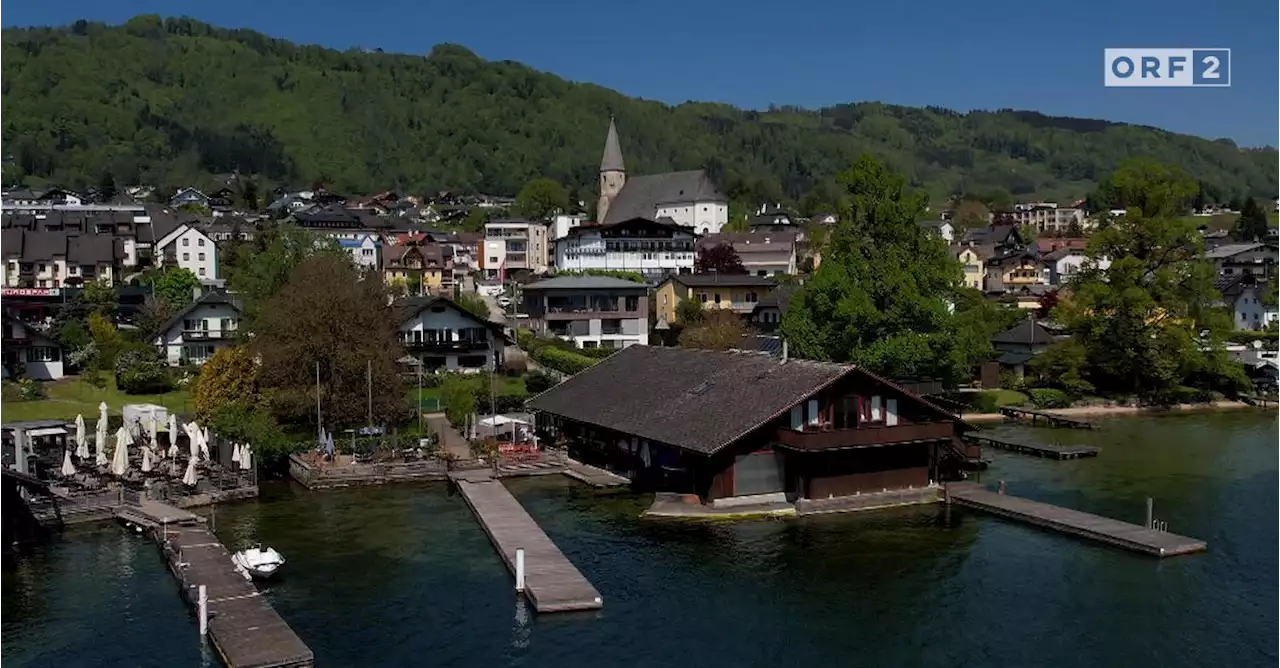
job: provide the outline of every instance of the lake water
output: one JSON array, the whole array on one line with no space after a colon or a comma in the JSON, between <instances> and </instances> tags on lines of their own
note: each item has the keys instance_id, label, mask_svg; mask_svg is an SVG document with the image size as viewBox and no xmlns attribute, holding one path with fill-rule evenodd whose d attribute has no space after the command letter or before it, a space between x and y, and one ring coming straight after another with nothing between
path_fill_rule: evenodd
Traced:
<instances>
[{"instance_id":1,"label":"lake water","mask_svg":"<svg viewBox=\"0 0 1280 668\"><path fill-rule=\"evenodd\" d=\"M998 452L983 482L1007 481L1008 492L1141 523L1147 495L1171 531L1207 540L1210 552L1160 561L964 510L929 507L850 515L709 525L668 524L636 519L648 500L641 495L601 494L559 477L513 481L511 490L605 598L603 612L535 617L516 600L510 576L463 502L438 483L309 493L281 484L265 489L260 501L219 507L216 531L232 545L262 540L288 557L285 576L266 595L316 654L319 666L757 666L802 665L881 666L1274 666L1277 662L1277 420L1273 414L1233 413L1112 420L1096 433L1001 427L997 435L1097 444L1104 449L1097 459L1057 462ZM6 558L3 571L3 659L5 666L179 666L212 665L155 547L113 525L70 530L54 542Z\"/></svg>"}]
</instances>

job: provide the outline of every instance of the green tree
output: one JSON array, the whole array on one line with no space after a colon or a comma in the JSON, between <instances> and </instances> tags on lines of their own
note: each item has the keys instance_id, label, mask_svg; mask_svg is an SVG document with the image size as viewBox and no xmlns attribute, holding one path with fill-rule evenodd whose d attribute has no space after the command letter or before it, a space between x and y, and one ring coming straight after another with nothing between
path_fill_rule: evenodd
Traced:
<instances>
[{"instance_id":1,"label":"green tree","mask_svg":"<svg viewBox=\"0 0 1280 668\"><path fill-rule=\"evenodd\" d=\"M522 215L533 220L546 220L560 212L567 210L569 206L569 199L567 191L559 183L549 178L538 178L530 181L521 188L517 196L515 206L517 211Z\"/></svg>"},{"instance_id":2,"label":"green tree","mask_svg":"<svg viewBox=\"0 0 1280 668\"><path fill-rule=\"evenodd\" d=\"M330 257L350 263L350 257L333 240L318 236L311 232L292 226L279 226L264 232L261 246L249 252L230 279L229 286L243 299L244 319L242 329L253 330L262 305L276 295L286 285L296 268L309 258L319 255Z\"/></svg>"},{"instance_id":3,"label":"green tree","mask_svg":"<svg viewBox=\"0 0 1280 668\"><path fill-rule=\"evenodd\" d=\"M446 418L455 426L462 426L469 416L477 411L477 396L480 391L479 383L472 379L456 374L448 374L441 384L440 396L445 409Z\"/></svg>"},{"instance_id":4,"label":"green tree","mask_svg":"<svg viewBox=\"0 0 1280 668\"><path fill-rule=\"evenodd\" d=\"M84 284L79 299L82 307L88 312L100 314L109 318L113 318L117 311L119 301L116 288L108 281L104 279L98 279Z\"/></svg>"},{"instance_id":5,"label":"green tree","mask_svg":"<svg viewBox=\"0 0 1280 668\"><path fill-rule=\"evenodd\" d=\"M676 321L686 327L696 325L702 321L704 313L704 309L702 304L698 299L682 299L677 303L675 313Z\"/></svg>"},{"instance_id":6,"label":"green tree","mask_svg":"<svg viewBox=\"0 0 1280 668\"><path fill-rule=\"evenodd\" d=\"M699 322L685 327L680 334L678 339L680 347L697 348L712 350L726 350L742 347L743 338L747 331L741 317L729 310L715 309L704 313Z\"/></svg>"},{"instance_id":7,"label":"green tree","mask_svg":"<svg viewBox=\"0 0 1280 668\"><path fill-rule=\"evenodd\" d=\"M1112 258L1108 269L1087 269L1077 277L1071 299L1062 301L1055 310L1055 319L1066 324L1085 355L1085 366L1079 377L1102 392L1138 395L1154 401L1171 401L1180 385L1235 391L1244 379L1237 365L1229 364L1220 343L1231 322L1215 305L1220 298L1213 286L1213 266L1203 259L1201 240L1193 222L1182 217L1186 205L1196 194L1196 182L1181 170L1143 160L1127 161L1109 180L1109 188L1128 204L1128 214L1096 232L1087 251L1092 259Z\"/></svg>"},{"instance_id":8,"label":"green tree","mask_svg":"<svg viewBox=\"0 0 1280 668\"><path fill-rule=\"evenodd\" d=\"M967 376L970 361L977 353L969 340L955 337L956 325L949 306L963 275L944 242L925 233L918 225L926 206L925 195L907 190L905 179L872 156L863 156L840 179L848 194L850 216L838 224L818 269L793 298L779 328L798 357L856 363L876 372L896 377L935 377L954 384Z\"/></svg>"},{"instance_id":9,"label":"green tree","mask_svg":"<svg viewBox=\"0 0 1280 668\"><path fill-rule=\"evenodd\" d=\"M146 285L151 287L153 295L167 306L171 311L176 312L184 308L195 300L195 290L201 286L199 279L188 269L176 267L169 267L162 270L149 272L144 278Z\"/></svg>"},{"instance_id":10,"label":"green tree","mask_svg":"<svg viewBox=\"0 0 1280 668\"><path fill-rule=\"evenodd\" d=\"M105 170L102 174L98 184L98 195L102 202L108 202L117 196L117 189L114 178L111 172Z\"/></svg>"},{"instance_id":11,"label":"green tree","mask_svg":"<svg viewBox=\"0 0 1280 668\"><path fill-rule=\"evenodd\" d=\"M472 292L460 291L451 299L459 308L476 316L486 321L490 320L491 314L488 304L478 293Z\"/></svg>"},{"instance_id":12,"label":"green tree","mask_svg":"<svg viewBox=\"0 0 1280 668\"><path fill-rule=\"evenodd\" d=\"M1245 199L1242 205L1240 216L1233 231L1233 236L1240 241L1260 241L1267 238L1270 228L1267 216L1254 198L1250 197Z\"/></svg>"},{"instance_id":13,"label":"green tree","mask_svg":"<svg viewBox=\"0 0 1280 668\"><path fill-rule=\"evenodd\" d=\"M210 422L221 411L233 405L253 409L259 401L256 373L256 363L248 346L232 346L220 349L203 365L192 389L192 397L197 420L201 422Z\"/></svg>"},{"instance_id":14,"label":"green tree","mask_svg":"<svg viewBox=\"0 0 1280 668\"><path fill-rule=\"evenodd\" d=\"M958 203L952 213L952 222L959 230L965 230L987 226L991 221L991 211L980 200L965 198Z\"/></svg>"},{"instance_id":15,"label":"green tree","mask_svg":"<svg viewBox=\"0 0 1280 668\"><path fill-rule=\"evenodd\" d=\"M241 187L240 193L240 201L247 211L257 211L260 207L258 188L256 182L252 179L245 179Z\"/></svg>"}]
</instances>

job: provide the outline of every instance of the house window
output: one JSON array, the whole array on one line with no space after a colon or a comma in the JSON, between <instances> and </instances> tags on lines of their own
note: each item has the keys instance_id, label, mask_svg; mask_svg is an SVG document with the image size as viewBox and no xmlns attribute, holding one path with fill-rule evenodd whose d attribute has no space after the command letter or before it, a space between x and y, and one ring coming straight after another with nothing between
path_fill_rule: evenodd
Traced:
<instances>
[{"instance_id":1,"label":"house window","mask_svg":"<svg viewBox=\"0 0 1280 668\"><path fill-rule=\"evenodd\" d=\"M705 293L698 293L698 297L699 299L702 303L706 303L708 300L708 295Z\"/></svg>"},{"instance_id":2,"label":"house window","mask_svg":"<svg viewBox=\"0 0 1280 668\"><path fill-rule=\"evenodd\" d=\"M201 238L197 240L197 244L200 248L205 246L205 239Z\"/></svg>"},{"instance_id":3,"label":"house window","mask_svg":"<svg viewBox=\"0 0 1280 668\"><path fill-rule=\"evenodd\" d=\"M883 419L882 410L882 397L877 395L871 397L870 404L870 412L869 417L870 421L880 421Z\"/></svg>"},{"instance_id":4,"label":"house window","mask_svg":"<svg viewBox=\"0 0 1280 668\"><path fill-rule=\"evenodd\" d=\"M185 248L185 246L189 246L189 239L187 238L183 238L182 240L182 244Z\"/></svg>"},{"instance_id":5,"label":"house window","mask_svg":"<svg viewBox=\"0 0 1280 668\"><path fill-rule=\"evenodd\" d=\"M713 303L717 303L717 305L720 301L720 294L718 293L713 293Z\"/></svg>"},{"instance_id":6,"label":"house window","mask_svg":"<svg viewBox=\"0 0 1280 668\"><path fill-rule=\"evenodd\" d=\"M363 249L362 250L362 255L367 257L368 256L372 256L373 254L373 249L365 248Z\"/></svg>"},{"instance_id":7,"label":"house window","mask_svg":"<svg viewBox=\"0 0 1280 668\"><path fill-rule=\"evenodd\" d=\"M35 346L28 349L27 354L27 361L36 363L51 362L58 361L59 357L59 351L56 347L48 346Z\"/></svg>"},{"instance_id":8,"label":"house window","mask_svg":"<svg viewBox=\"0 0 1280 668\"><path fill-rule=\"evenodd\" d=\"M757 293L753 292L749 292L746 297L746 301L749 303L754 303L758 301Z\"/></svg>"},{"instance_id":9,"label":"house window","mask_svg":"<svg viewBox=\"0 0 1280 668\"><path fill-rule=\"evenodd\" d=\"M198 269L198 275L201 276L205 276L206 274L206 270L203 266Z\"/></svg>"},{"instance_id":10,"label":"house window","mask_svg":"<svg viewBox=\"0 0 1280 668\"><path fill-rule=\"evenodd\" d=\"M629 312L633 312L638 310L638 296L629 296L625 298L625 310Z\"/></svg>"},{"instance_id":11,"label":"house window","mask_svg":"<svg viewBox=\"0 0 1280 668\"><path fill-rule=\"evenodd\" d=\"M183 253L182 258L183 261L189 261L190 257L190 253Z\"/></svg>"},{"instance_id":12,"label":"house window","mask_svg":"<svg viewBox=\"0 0 1280 668\"><path fill-rule=\"evenodd\" d=\"M489 263L496 263L499 261L497 256L490 256L489 259Z\"/></svg>"},{"instance_id":13,"label":"house window","mask_svg":"<svg viewBox=\"0 0 1280 668\"><path fill-rule=\"evenodd\" d=\"M205 254L203 253L199 253L198 256L198 260L200 261L204 261L205 259Z\"/></svg>"}]
</instances>

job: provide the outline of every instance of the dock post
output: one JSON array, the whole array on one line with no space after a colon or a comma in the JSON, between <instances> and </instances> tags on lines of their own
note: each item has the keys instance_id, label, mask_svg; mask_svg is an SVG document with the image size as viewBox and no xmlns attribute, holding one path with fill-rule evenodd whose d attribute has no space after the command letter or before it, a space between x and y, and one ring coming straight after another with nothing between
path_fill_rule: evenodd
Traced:
<instances>
[{"instance_id":1,"label":"dock post","mask_svg":"<svg viewBox=\"0 0 1280 668\"><path fill-rule=\"evenodd\" d=\"M516 580L515 586L517 592L523 592L525 588L525 554L523 548L517 548L516 553L516 572L515 576Z\"/></svg>"},{"instance_id":2,"label":"dock post","mask_svg":"<svg viewBox=\"0 0 1280 668\"><path fill-rule=\"evenodd\" d=\"M203 637L207 635L208 627L208 607L207 588L204 584L198 586L198 614L200 635Z\"/></svg>"},{"instance_id":3,"label":"dock post","mask_svg":"<svg viewBox=\"0 0 1280 668\"><path fill-rule=\"evenodd\" d=\"M1147 497L1146 502L1146 510L1144 526L1149 529L1153 528L1153 497Z\"/></svg>"},{"instance_id":4,"label":"dock post","mask_svg":"<svg viewBox=\"0 0 1280 668\"><path fill-rule=\"evenodd\" d=\"M1006 484L1004 480L999 480L998 493L1001 494L1005 494Z\"/></svg>"}]
</instances>

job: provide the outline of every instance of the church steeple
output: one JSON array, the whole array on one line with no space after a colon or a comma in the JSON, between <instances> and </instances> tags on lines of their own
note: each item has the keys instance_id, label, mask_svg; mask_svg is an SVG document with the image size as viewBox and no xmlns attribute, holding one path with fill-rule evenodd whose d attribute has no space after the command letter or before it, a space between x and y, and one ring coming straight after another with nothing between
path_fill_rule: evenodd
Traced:
<instances>
[{"instance_id":1,"label":"church steeple","mask_svg":"<svg viewBox=\"0 0 1280 668\"><path fill-rule=\"evenodd\" d=\"M600 193L596 214L598 223L608 223L607 217L611 203L623 189L626 181L625 167L620 146L616 126L611 116L600 168Z\"/></svg>"},{"instance_id":2,"label":"church steeple","mask_svg":"<svg viewBox=\"0 0 1280 668\"><path fill-rule=\"evenodd\" d=\"M615 123L613 118L611 117L600 168L600 172L616 171L621 172L625 172L625 167L620 147Z\"/></svg>"}]
</instances>

